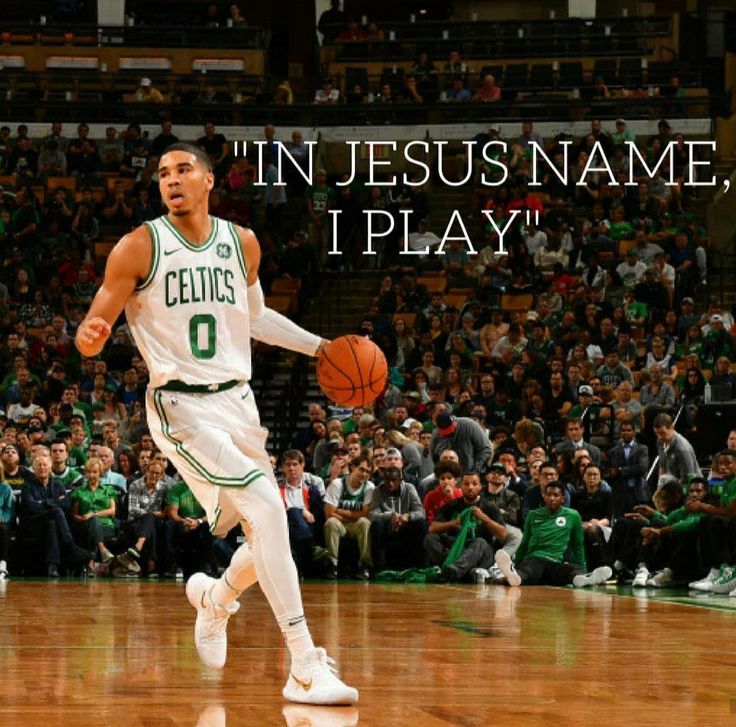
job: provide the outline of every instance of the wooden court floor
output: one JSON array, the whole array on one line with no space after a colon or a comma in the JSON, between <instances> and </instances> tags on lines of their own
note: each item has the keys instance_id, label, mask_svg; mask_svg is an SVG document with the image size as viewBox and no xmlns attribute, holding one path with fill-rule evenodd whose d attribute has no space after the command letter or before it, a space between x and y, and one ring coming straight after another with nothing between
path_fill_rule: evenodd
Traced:
<instances>
[{"instance_id":1,"label":"wooden court floor","mask_svg":"<svg viewBox=\"0 0 736 727\"><path fill-rule=\"evenodd\" d=\"M512 725L736 725L736 610L725 596L698 601L671 594L662 598L617 595L615 589L592 591L543 588L509 589L499 586L425 586L358 584L306 584L303 589L306 610L315 639L338 659L344 679L361 690L358 708L312 708L286 704L279 695L289 668L280 636L262 594L256 587L243 597L241 610L230 624L230 659L222 674L201 668L192 641L193 611L186 601L182 584L116 581L9 582L0 592L0 726L238 727L268 725L331 727L366 725L426 727Z\"/></svg>"}]
</instances>

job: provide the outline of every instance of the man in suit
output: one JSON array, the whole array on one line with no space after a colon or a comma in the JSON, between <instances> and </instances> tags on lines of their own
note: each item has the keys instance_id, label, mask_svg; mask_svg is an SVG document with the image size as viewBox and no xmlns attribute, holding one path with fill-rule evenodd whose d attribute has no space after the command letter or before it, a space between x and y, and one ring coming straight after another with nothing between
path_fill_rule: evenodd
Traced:
<instances>
[{"instance_id":1,"label":"man in suit","mask_svg":"<svg viewBox=\"0 0 736 727\"><path fill-rule=\"evenodd\" d=\"M609 469L607 475L607 480L612 487L614 498L614 515L619 517L628 512L632 512L635 505L644 504L650 501L651 495L648 485L645 479L649 465L648 447L636 441L634 424L630 422L622 422L620 429L621 441L608 451Z\"/></svg>"},{"instance_id":2,"label":"man in suit","mask_svg":"<svg viewBox=\"0 0 736 727\"><path fill-rule=\"evenodd\" d=\"M572 418L567 421L566 428L566 439L557 444L555 450L557 454L568 453L572 457L577 449L586 449L589 453L592 461L596 466L600 466L601 458L601 454L600 450L596 445L584 441L583 436L583 424L581 418Z\"/></svg>"}]
</instances>

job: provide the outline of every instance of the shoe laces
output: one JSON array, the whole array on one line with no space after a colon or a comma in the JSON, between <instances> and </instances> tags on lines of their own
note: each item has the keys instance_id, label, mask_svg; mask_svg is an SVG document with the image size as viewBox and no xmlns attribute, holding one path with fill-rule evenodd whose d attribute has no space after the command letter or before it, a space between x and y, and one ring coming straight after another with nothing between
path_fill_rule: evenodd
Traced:
<instances>
[{"instance_id":1,"label":"shoe laces","mask_svg":"<svg viewBox=\"0 0 736 727\"><path fill-rule=\"evenodd\" d=\"M335 660L331 658L323 647L316 647L315 650L314 655L310 661L314 660L318 666L328 669L332 675L337 676L338 671Z\"/></svg>"},{"instance_id":2,"label":"shoe laces","mask_svg":"<svg viewBox=\"0 0 736 727\"><path fill-rule=\"evenodd\" d=\"M228 621L231 615L237 611L237 605L227 606L216 605L212 600L210 592L205 596L207 603L206 616L203 620L204 632L205 630L204 638L209 639L217 640L221 639L226 630Z\"/></svg>"}]
</instances>

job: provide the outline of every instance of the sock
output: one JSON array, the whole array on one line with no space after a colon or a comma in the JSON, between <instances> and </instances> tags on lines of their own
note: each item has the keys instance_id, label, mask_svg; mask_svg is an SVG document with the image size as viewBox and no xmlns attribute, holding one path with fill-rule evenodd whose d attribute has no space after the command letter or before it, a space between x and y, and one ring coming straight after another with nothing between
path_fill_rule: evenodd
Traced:
<instances>
[{"instance_id":1,"label":"sock","mask_svg":"<svg viewBox=\"0 0 736 727\"><path fill-rule=\"evenodd\" d=\"M292 657L292 661L300 659L314 647L306 622L301 597L297 572L290 549L286 515L283 503L274 484L264 477L260 477L245 488L228 489L226 493L237 509L247 521L251 529L251 543L256 575L260 586L276 618ZM237 584L230 583L237 588Z\"/></svg>"},{"instance_id":2,"label":"sock","mask_svg":"<svg viewBox=\"0 0 736 727\"><path fill-rule=\"evenodd\" d=\"M234 554L228 567L215 584L210 595L214 604L226 606L238 599L242 592L254 584L257 580L253 556L250 544L246 542L240 545Z\"/></svg>"}]
</instances>

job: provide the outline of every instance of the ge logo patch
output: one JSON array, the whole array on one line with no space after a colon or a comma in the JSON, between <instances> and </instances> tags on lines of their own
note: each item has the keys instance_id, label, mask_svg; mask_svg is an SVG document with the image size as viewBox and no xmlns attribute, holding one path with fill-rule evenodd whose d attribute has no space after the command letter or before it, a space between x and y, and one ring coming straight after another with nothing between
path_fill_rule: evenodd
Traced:
<instances>
[{"instance_id":1,"label":"ge logo patch","mask_svg":"<svg viewBox=\"0 0 736 727\"><path fill-rule=\"evenodd\" d=\"M556 520L556 525L559 527L564 527L566 524L566 518L563 516L559 516Z\"/></svg>"},{"instance_id":2,"label":"ge logo patch","mask_svg":"<svg viewBox=\"0 0 736 727\"><path fill-rule=\"evenodd\" d=\"M227 259L231 256L232 252L231 248L228 244L224 243L220 243L217 245L216 252L217 256L222 259Z\"/></svg>"}]
</instances>

